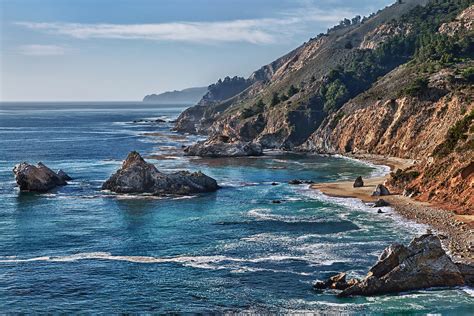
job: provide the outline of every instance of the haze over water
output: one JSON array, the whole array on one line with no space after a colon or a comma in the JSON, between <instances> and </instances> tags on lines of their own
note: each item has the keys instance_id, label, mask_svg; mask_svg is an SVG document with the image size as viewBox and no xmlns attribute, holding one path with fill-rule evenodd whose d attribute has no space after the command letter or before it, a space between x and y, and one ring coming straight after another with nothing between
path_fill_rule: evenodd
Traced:
<instances>
[{"instance_id":1,"label":"haze over water","mask_svg":"<svg viewBox=\"0 0 474 316\"><path fill-rule=\"evenodd\" d=\"M286 182L296 178L322 182L366 176L387 171L385 169L342 158L273 153L257 158L215 159L192 159L181 156L181 146L195 141L197 137L180 135L169 131L172 124L133 123L134 120L157 118L172 120L184 109L173 106L147 106L140 103L33 103L29 104L1 103L0 111L0 307L11 312L207 312L247 311L251 312L334 311L352 313L404 312L466 314L472 311L472 297L462 289L419 291L406 294L364 298L337 298L334 293L313 291L311 285L316 279L323 279L337 272L349 270L354 277L363 276L389 242L406 242L426 228L405 222L387 208L383 215L355 200L330 198L308 189L306 185L290 186ZM178 198L116 195L101 191L100 186L119 166L130 150L136 150L165 173L183 169L200 170L216 179L223 188L215 193ZM41 161L54 169L63 169L75 179L68 185L46 194L19 194L11 171L14 165L23 161L34 163ZM153 155L160 160L149 159Z\"/></svg>"}]
</instances>

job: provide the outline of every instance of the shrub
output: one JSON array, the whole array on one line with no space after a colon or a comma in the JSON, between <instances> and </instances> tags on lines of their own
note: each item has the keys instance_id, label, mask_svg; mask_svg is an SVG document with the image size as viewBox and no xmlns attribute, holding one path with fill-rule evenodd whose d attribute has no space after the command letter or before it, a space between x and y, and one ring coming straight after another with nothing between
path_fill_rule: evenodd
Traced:
<instances>
[{"instance_id":1,"label":"shrub","mask_svg":"<svg viewBox=\"0 0 474 316\"><path fill-rule=\"evenodd\" d=\"M423 77L420 77L416 79L404 89L404 93L405 95L414 96L418 96L422 94L428 87L428 79Z\"/></svg>"},{"instance_id":2,"label":"shrub","mask_svg":"<svg viewBox=\"0 0 474 316\"><path fill-rule=\"evenodd\" d=\"M444 142L436 147L433 153L436 156L440 157L444 157L448 155L455 149L457 145L460 140L466 140L468 135L464 134L469 131L471 125L474 119L474 109L469 114L457 122L449 129Z\"/></svg>"}]
</instances>

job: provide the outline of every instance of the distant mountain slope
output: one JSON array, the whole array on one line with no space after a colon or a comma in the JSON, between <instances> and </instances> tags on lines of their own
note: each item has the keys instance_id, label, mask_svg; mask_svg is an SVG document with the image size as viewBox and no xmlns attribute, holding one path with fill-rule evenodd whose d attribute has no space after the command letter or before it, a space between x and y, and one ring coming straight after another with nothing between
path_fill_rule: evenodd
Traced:
<instances>
[{"instance_id":1,"label":"distant mountain slope","mask_svg":"<svg viewBox=\"0 0 474 316\"><path fill-rule=\"evenodd\" d=\"M423 200L446 202L458 206L458 212L474 213L474 138L474 6L472 0L401 0L369 17L346 19L325 34L320 34L284 56L254 72L248 79L238 78L213 86L214 91L195 106L183 112L177 120L176 129L183 132L207 134L211 141L225 139L229 142L244 141L260 142L264 148L311 151L321 153L370 153L417 159L418 163L412 170L395 174L391 185ZM218 93L221 88L230 93Z\"/></svg>"},{"instance_id":2,"label":"distant mountain slope","mask_svg":"<svg viewBox=\"0 0 474 316\"><path fill-rule=\"evenodd\" d=\"M154 94L148 95L144 97L143 102L149 103L162 104L195 104L208 92L208 87L196 87L194 88L190 88L178 91L179 90L165 92L160 94Z\"/></svg>"}]
</instances>

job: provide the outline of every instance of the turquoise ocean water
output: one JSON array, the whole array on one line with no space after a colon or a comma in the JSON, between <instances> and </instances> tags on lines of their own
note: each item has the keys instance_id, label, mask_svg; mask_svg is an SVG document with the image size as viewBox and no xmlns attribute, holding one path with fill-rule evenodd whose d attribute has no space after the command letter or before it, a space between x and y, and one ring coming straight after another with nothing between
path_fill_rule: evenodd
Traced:
<instances>
[{"instance_id":1,"label":"turquoise ocean water","mask_svg":"<svg viewBox=\"0 0 474 316\"><path fill-rule=\"evenodd\" d=\"M331 198L309 189L307 185L289 186L286 181L296 178L323 182L387 172L385 168L338 157L306 156L276 152L257 158L213 159L192 159L181 156L181 146L194 142L199 138L170 132L171 123L133 123L134 120L160 118L173 121L183 109L175 106L150 106L139 103L1 103L0 108L0 310L4 312L203 312L289 313L299 312L359 314L394 313L415 313L468 314L474 310L472 291L466 288L430 290L376 297L337 298L333 292L314 292L311 283L347 269L353 277L363 276L385 246L392 242L406 242L427 228L403 220L388 209L382 214L354 199ZM215 193L177 198L157 198L142 196L108 194L100 190L101 183L115 171L130 150L136 150L161 170L168 172L184 169L200 170L215 178L223 188ZM11 170L15 164L23 161L34 163L41 161L54 169L63 169L75 179L69 185L45 194L28 194L17 191ZM273 204L272 200L281 200L282 204Z\"/></svg>"}]
</instances>

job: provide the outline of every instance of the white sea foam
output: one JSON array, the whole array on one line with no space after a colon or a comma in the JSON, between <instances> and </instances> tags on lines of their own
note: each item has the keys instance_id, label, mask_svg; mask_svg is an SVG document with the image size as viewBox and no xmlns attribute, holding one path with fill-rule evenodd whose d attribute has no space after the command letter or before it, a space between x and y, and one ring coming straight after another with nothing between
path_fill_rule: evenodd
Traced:
<instances>
[{"instance_id":1,"label":"white sea foam","mask_svg":"<svg viewBox=\"0 0 474 316\"><path fill-rule=\"evenodd\" d=\"M318 190L307 188L302 190L301 189L302 194L317 200L341 206L352 212L357 211L368 213L371 215L372 220L376 220L378 216L385 221L387 217L391 218L391 222L400 227L407 228L409 231L417 233L424 233L429 226L424 224L417 223L413 221L404 218L393 210L391 207L380 207L385 212L381 214L374 212L374 208L367 205L357 198L350 198L332 197L325 194ZM357 225L364 229L363 221L359 221L356 219L352 219L352 221L357 221ZM344 213L339 215L344 217Z\"/></svg>"},{"instance_id":2,"label":"white sea foam","mask_svg":"<svg viewBox=\"0 0 474 316\"><path fill-rule=\"evenodd\" d=\"M321 223L325 221L317 217L311 216L297 216L279 215L271 213L270 209L261 208L257 208L251 210L247 212L247 216L251 217L257 220L266 221L277 221L289 223L311 222L312 223Z\"/></svg>"},{"instance_id":3,"label":"white sea foam","mask_svg":"<svg viewBox=\"0 0 474 316\"><path fill-rule=\"evenodd\" d=\"M242 258L228 257L223 255L203 256L188 256L166 257L136 256L127 256L113 255L107 252L89 252L63 256L44 256L29 258L19 258L10 256L6 257L0 257L0 263L17 263L40 262L74 262L82 260L99 260L120 261L136 263L153 264L174 263L197 268L208 269L237 269L242 268L234 263L251 263L278 262L292 260L303 261L305 260L298 256L274 255L270 255L265 257L247 258Z\"/></svg>"},{"instance_id":4,"label":"white sea foam","mask_svg":"<svg viewBox=\"0 0 474 316\"><path fill-rule=\"evenodd\" d=\"M377 177L384 176L389 173L390 173L391 169L389 166L375 164L371 162L358 159L337 154L333 156L335 157L355 162L362 165L365 165L373 169L375 169L371 172L370 177Z\"/></svg>"},{"instance_id":5,"label":"white sea foam","mask_svg":"<svg viewBox=\"0 0 474 316\"><path fill-rule=\"evenodd\" d=\"M469 296L474 298L474 288L469 287L465 286L466 287L461 287L461 290L468 294Z\"/></svg>"}]
</instances>

